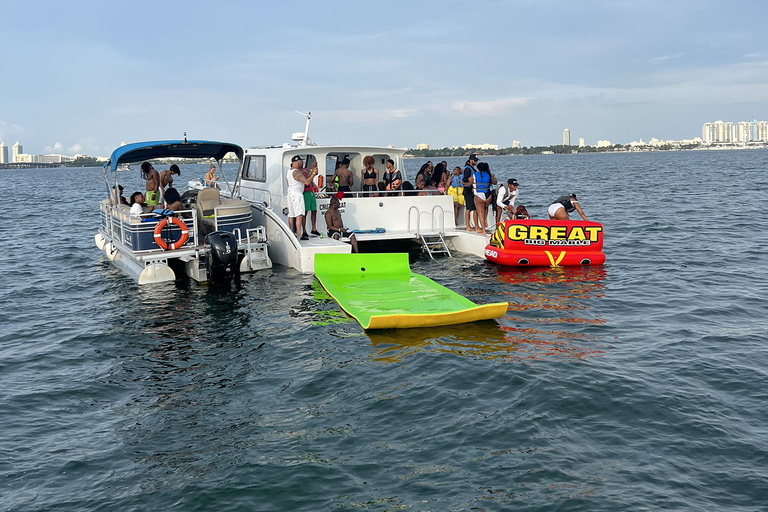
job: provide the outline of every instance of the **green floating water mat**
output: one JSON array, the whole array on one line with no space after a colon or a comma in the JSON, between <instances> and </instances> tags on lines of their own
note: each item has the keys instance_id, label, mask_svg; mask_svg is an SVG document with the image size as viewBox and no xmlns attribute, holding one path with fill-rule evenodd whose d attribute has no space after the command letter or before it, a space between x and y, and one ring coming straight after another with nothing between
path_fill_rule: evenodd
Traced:
<instances>
[{"instance_id":1,"label":"green floating water mat","mask_svg":"<svg viewBox=\"0 0 768 512\"><path fill-rule=\"evenodd\" d=\"M315 275L325 289L339 304L343 310L353 317L366 329L407 328L449 325L497 318L506 314L508 302L483 305L477 305L464 297L425 277L411 272L407 253L389 253L385 254L316 254L314 263Z\"/></svg>"}]
</instances>

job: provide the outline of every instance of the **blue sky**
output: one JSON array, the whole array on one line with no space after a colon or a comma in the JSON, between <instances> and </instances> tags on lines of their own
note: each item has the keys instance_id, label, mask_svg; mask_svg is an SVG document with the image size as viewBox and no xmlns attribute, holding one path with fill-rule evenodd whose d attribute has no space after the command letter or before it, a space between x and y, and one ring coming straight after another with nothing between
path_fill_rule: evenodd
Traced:
<instances>
[{"instance_id":1,"label":"blue sky","mask_svg":"<svg viewBox=\"0 0 768 512\"><path fill-rule=\"evenodd\" d=\"M120 142L176 138L186 132L190 138L227 140L246 146L284 143L305 124L296 110L313 114L310 136L317 143L394 145L407 148L423 142L435 147L487 143L508 147L517 139L525 146L560 144L564 127L570 129L572 144L582 136L589 145L602 138L620 144L643 138L679 139L700 136L704 121L768 120L768 55L763 26L768 17L768 2L748 0L740 3L678 0L493 1L282 1L73 1L0 0L0 41L4 62L0 88L0 140L10 145L20 140L26 153L81 153L107 157Z\"/></svg>"}]
</instances>

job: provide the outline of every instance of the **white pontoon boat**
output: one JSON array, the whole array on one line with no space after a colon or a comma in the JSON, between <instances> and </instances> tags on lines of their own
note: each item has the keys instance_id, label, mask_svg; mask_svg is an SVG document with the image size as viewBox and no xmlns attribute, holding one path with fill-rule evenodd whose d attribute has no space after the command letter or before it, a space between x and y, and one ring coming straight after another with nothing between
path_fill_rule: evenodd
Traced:
<instances>
[{"instance_id":1,"label":"white pontoon boat","mask_svg":"<svg viewBox=\"0 0 768 512\"><path fill-rule=\"evenodd\" d=\"M96 237L96 244L107 256L112 263L142 284L172 281L185 275L199 282L218 281L228 282L237 272L248 272L271 267L264 228L254 221L250 204L245 201L222 196L217 188L205 188L186 192L180 197L185 209L174 212L169 210L147 211L140 215L131 215L129 206L122 204L119 196L118 169L124 164L171 157L217 162L221 173L222 158L231 151L242 163L244 150L235 144L210 141L190 141L184 140L148 142L129 144L116 149L104 167L108 198L100 202L101 226Z\"/></svg>"}]
</instances>

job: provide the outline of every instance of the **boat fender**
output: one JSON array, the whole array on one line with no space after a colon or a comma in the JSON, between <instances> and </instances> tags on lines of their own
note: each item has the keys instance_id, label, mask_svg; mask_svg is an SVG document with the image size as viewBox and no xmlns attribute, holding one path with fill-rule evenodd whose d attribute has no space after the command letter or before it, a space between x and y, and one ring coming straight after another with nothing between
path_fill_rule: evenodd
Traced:
<instances>
[{"instance_id":1,"label":"boat fender","mask_svg":"<svg viewBox=\"0 0 768 512\"><path fill-rule=\"evenodd\" d=\"M174 250L184 245L187 241L189 237L189 231L187 226L184 221L177 217L166 217L160 221L154 230L154 238L157 245L164 250ZM176 241L169 243L162 239L162 231L166 226L169 219L175 225L180 228L181 232L180 238Z\"/></svg>"}]
</instances>

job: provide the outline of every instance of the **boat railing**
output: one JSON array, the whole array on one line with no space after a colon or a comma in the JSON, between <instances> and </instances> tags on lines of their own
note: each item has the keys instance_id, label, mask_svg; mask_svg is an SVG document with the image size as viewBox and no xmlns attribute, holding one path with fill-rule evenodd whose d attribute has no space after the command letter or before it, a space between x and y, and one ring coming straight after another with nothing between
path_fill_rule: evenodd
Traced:
<instances>
[{"instance_id":1,"label":"boat railing","mask_svg":"<svg viewBox=\"0 0 768 512\"><path fill-rule=\"evenodd\" d=\"M434 205L430 213L430 228L432 232L437 232L443 234L445 233L445 211L441 205ZM411 233L411 225L412 211L416 210L416 230L415 232L417 236L421 236L420 225L420 220L422 213L416 205L410 207L408 213L407 232ZM439 221L437 229L435 225L436 216L435 214L436 210L439 211Z\"/></svg>"},{"instance_id":2,"label":"boat railing","mask_svg":"<svg viewBox=\"0 0 768 512\"><path fill-rule=\"evenodd\" d=\"M435 230L435 210L439 210L440 216L439 218L440 220L438 233L445 234L445 211L441 205L436 205L432 208L431 215L432 216L431 223L431 227L434 232Z\"/></svg>"},{"instance_id":3,"label":"boat railing","mask_svg":"<svg viewBox=\"0 0 768 512\"><path fill-rule=\"evenodd\" d=\"M101 203L102 219L102 224L105 234L113 240L121 243L129 237L126 236L129 229L135 229L137 223L130 221L135 220L150 218L157 215L151 212L142 214L138 216L133 215L110 204ZM193 210L180 210L173 213L182 216L181 219L188 227L193 235L189 238L197 244L199 239L197 212ZM155 249L138 251L132 250L135 254L157 251L161 249ZM158 223L162 218L157 218Z\"/></svg>"},{"instance_id":4,"label":"boat railing","mask_svg":"<svg viewBox=\"0 0 768 512\"><path fill-rule=\"evenodd\" d=\"M411 212L415 210L416 212L416 232L417 236L420 235L420 221L421 213L418 207L414 205L410 207L408 213L407 232L410 233L411 231Z\"/></svg>"}]
</instances>

